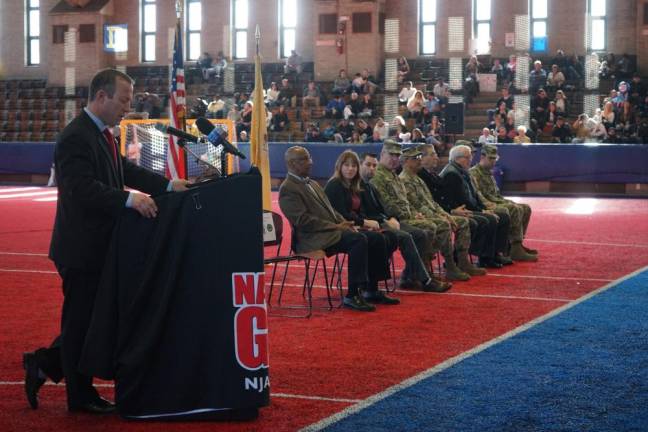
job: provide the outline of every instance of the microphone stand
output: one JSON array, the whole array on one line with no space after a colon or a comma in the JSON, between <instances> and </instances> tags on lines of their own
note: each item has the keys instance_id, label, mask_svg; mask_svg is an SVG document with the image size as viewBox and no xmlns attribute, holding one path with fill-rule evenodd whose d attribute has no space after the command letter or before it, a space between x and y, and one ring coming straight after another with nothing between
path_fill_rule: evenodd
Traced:
<instances>
[{"instance_id":1,"label":"microphone stand","mask_svg":"<svg viewBox=\"0 0 648 432\"><path fill-rule=\"evenodd\" d=\"M200 158L200 156L198 155L187 146L187 141L181 138L178 142L181 147L183 148L196 159L197 164L202 164L206 165L211 168L214 169L219 177L224 177L223 172L226 173L226 169L222 171L217 167L209 162ZM222 162L222 153L221 155L221 164Z\"/></svg>"},{"instance_id":2,"label":"microphone stand","mask_svg":"<svg viewBox=\"0 0 648 432\"><path fill-rule=\"evenodd\" d=\"M221 144L221 152L220 156L221 162L221 168L220 177L224 178L228 176L228 163L227 158L228 154L225 152L225 148Z\"/></svg>"}]
</instances>

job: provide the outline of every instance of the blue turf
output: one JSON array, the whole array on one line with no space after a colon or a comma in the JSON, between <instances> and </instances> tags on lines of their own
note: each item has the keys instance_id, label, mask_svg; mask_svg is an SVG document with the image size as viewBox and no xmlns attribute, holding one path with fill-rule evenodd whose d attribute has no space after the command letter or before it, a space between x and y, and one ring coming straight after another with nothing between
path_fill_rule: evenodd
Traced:
<instances>
[{"instance_id":1,"label":"blue turf","mask_svg":"<svg viewBox=\"0 0 648 432\"><path fill-rule=\"evenodd\" d=\"M367 408L325 429L332 431L515 431L648 431L648 270L534 327L457 364L450 368Z\"/></svg>"}]
</instances>

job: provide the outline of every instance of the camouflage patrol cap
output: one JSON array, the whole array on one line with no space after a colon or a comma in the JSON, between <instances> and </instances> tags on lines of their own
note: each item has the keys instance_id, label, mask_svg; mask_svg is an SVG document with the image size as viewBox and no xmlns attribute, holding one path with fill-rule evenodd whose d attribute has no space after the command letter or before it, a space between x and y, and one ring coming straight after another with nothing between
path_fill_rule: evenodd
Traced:
<instances>
[{"instance_id":1,"label":"camouflage patrol cap","mask_svg":"<svg viewBox=\"0 0 648 432\"><path fill-rule=\"evenodd\" d=\"M406 158L416 158L422 155L422 153L418 146L412 146L403 151L403 157Z\"/></svg>"},{"instance_id":2,"label":"camouflage patrol cap","mask_svg":"<svg viewBox=\"0 0 648 432\"><path fill-rule=\"evenodd\" d=\"M497 148L495 145L491 144L484 144L481 149L481 155L483 155L489 157L497 157Z\"/></svg>"},{"instance_id":3,"label":"camouflage patrol cap","mask_svg":"<svg viewBox=\"0 0 648 432\"><path fill-rule=\"evenodd\" d=\"M402 145L399 143L391 139L386 139L383 143L383 150L389 153L390 154L396 155L400 155L403 153L402 150Z\"/></svg>"},{"instance_id":4,"label":"camouflage patrol cap","mask_svg":"<svg viewBox=\"0 0 648 432\"><path fill-rule=\"evenodd\" d=\"M472 150L470 151L474 150L474 147L472 142L468 140L457 140L454 145L456 146L463 145L467 146Z\"/></svg>"}]
</instances>

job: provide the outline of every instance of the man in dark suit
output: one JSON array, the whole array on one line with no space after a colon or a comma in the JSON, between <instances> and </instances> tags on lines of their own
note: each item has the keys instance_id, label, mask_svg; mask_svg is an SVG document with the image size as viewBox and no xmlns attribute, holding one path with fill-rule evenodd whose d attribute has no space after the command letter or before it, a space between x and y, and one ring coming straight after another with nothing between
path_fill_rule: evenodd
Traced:
<instances>
[{"instance_id":1,"label":"man in dark suit","mask_svg":"<svg viewBox=\"0 0 648 432\"><path fill-rule=\"evenodd\" d=\"M418 147L422 153L421 168L417 174L422 179L433 196L434 200L440 204L446 211L454 215L466 217L470 221L471 240L469 252L474 255L487 257L493 249L495 231L489 232L489 222L488 218L479 214L471 212L462 207L453 209L447 205L444 186L444 179L439 176L436 171L440 159L437 154L433 144L423 144ZM482 269L476 269L463 263L476 274L484 274L487 272ZM493 245L489 245L491 241Z\"/></svg>"},{"instance_id":2,"label":"man in dark suit","mask_svg":"<svg viewBox=\"0 0 648 432\"><path fill-rule=\"evenodd\" d=\"M424 230L399 222L395 217L388 216L380 200L379 193L370 182L375 173L378 163L377 154L366 153L361 156L360 174L362 179L361 184L362 204L367 217L379 222L382 229L392 232L396 236L401 253L404 259L405 265L400 280L400 288L409 289L420 286L422 287L429 283L431 279L419 252L427 250L428 236Z\"/></svg>"},{"instance_id":3,"label":"man in dark suit","mask_svg":"<svg viewBox=\"0 0 648 432\"><path fill-rule=\"evenodd\" d=\"M340 252L348 253L348 290L344 300L344 306L351 309L365 312L374 311L376 307L369 303L398 304L399 300L386 296L383 292L376 289L376 281L370 279L372 272L371 266L377 267L382 263L373 263L368 259L367 238L353 227L354 222L345 220L332 206L322 188L317 183L308 178L312 165L312 160L307 150L299 146L293 146L286 151L285 160L289 172L279 191L279 204L282 211L291 224L295 238L295 253L304 253L323 249L328 256Z\"/></svg>"},{"instance_id":4,"label":"man in dark suit","mask_svg":"<svg viewBox=\"0 0 648 432\"><path fill-rule=\"evenodd\" d=\"M488 219L488 231L490 235L490 239L487 243L488 248L482 251L479 263L481 267L501 268L503 264L510 264L511 260L505 256L508 249L508 234L510 222L510 218L503 214L497 215L487 209L485 204L480 199L477 191L468 172L472 158L472 152L470 147L466 145L455 145L450 151L449 162L439 175L444 180L444 203L455 214L467 215L476 214Z\"/></svg>"},{"instance_id":5,"label":"man in dark suit","mask_svg":"<svg viewBox=\"0 0 648 432\"><path fill-rule=\"evenodd\" d=\"M95 297L114 224L124 208L132 208L148 219L157 215L156 202L146 194L124 191L124 185L150 194L186 190L186 180L169 181L165 178L135 165L120 154L110 128L116 125L130 110L133 97L133 80L123 72L107 69L96 74L90 84L88 105L58 136L54 154L55 170L58 186L58 200L49 256L54 262L61 277L64 297L60 334L49 348L41 348L32 353L24 353L23 362L26 370L25 387L28 402L35 410L38 406L37 393L47 377L58 383L64 376L66 383L68 410L95 413L108 413L114 411L114 404L100 397L92 384L92 377L81 374L78 370L78 363L94 308Z\"/></svg>"}]
</instances>

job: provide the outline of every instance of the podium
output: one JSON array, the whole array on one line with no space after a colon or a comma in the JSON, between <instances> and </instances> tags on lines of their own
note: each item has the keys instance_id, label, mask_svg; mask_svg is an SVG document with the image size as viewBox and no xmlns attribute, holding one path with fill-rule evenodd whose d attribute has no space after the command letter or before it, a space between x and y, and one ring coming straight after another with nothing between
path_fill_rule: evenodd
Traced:
<instances>
[{"instance_id":1,"label":"podium","mask_svg":"<svg viewBox=\"0 0 648 432\"><path fill-rule=\"evenodd\" d=\"M159 210L157 219L146 219L127 208L115 227L80 365L81 372L105 379L115 379L116 406L123 417L135 419L242 419L256 417L257 408L269 405L267 314L264 295L261 178L257 173L212 180L185 192L166 194L155 199Z\"/></svg>"}]
</instances>

